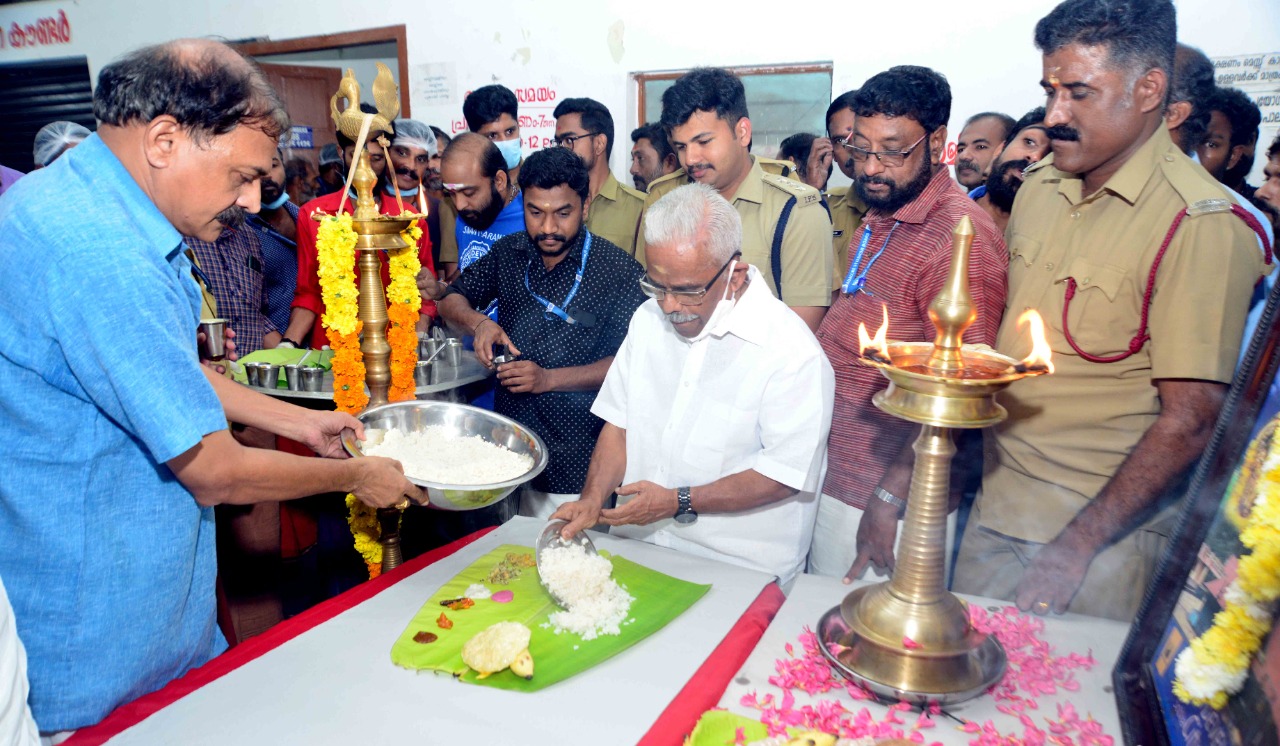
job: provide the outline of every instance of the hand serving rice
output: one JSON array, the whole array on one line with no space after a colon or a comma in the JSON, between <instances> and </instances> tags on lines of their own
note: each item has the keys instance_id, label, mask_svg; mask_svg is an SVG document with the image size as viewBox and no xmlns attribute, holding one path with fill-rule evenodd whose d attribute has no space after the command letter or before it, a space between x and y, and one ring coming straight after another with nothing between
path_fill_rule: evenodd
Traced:
<instances>
[{"instance_id":1,"label":"hand serving rice","mask_svg":"<svg viewBox=\"0 0 1280 746\"><path fill-rule=\"evenodd\" d=\"M541 554L538 568L541 578L553 595L565 603L567 609L550 614L549 620L557 634L566 631L579 635L583 640L591 640L602 634L620 635L620 625L627 617L633 598L610 577L613 567L608 559L589 553L578 543L544 549Z\"/></svg>"},{"instance_id":2,"label":"hand serving rice","mask_svg":"<svg viewBox=\"0 0 1280 746\"><path fill-rule=\"evenodd\" d=\"M478 436L460 436L441 426L434 426L415 431L387 430L380 442L367 441L363 447L364 454L400 460L408 477L422 481L456 485L494 484L521 477L532 469L534 462L530 456L516 453L500 445L491 443Z\"/></svg>"}]
</instances>

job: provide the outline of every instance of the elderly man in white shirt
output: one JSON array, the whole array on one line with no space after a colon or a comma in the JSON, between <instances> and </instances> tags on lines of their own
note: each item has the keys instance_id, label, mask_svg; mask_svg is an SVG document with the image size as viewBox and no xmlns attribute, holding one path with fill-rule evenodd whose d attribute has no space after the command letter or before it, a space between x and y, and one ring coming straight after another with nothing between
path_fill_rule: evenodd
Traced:
<instances>
[{"instance_id":1,"label":"elderly man in white shirt","mask_svg":"<svg viewBox=\"0 0 1280 746\"><path fill-rule=\"evenodd\" d=\"M599 522L614 528L612 533L774 574L786 585L803 569L816 517L816 496L826 471L826 446L832 415L835 375L820 346L804 322L771 294L756 268L739 261L742 229L737 211L712 188L695 183L672 191L645 213L648 272L640 283L650 299L637 310L591 411L606 421L594 451L580 500L562 505L552 517L567 520L566 538ZM617 508L603 507L616 491Z\"/></svg>"}]
</instances>

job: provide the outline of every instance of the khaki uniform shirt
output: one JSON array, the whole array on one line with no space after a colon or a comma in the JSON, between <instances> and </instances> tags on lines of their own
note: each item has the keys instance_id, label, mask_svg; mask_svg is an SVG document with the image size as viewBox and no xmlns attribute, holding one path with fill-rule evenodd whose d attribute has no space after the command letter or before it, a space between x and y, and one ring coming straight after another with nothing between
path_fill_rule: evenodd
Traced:
<instances>
[{"instance_id":1,"label":"khaki uniform shirt","mask_svg":"<svg viewBox=\"0 0 1280 746\"><path fill-rule=\"evenodd\" d=\"M1024 309L1035 308L1043 315L1056 372L1019 381L999 395L1009 419L988 432L988 462L979 501L981 525L1014 538L1041 543L1049 542L1102 490L1162 410L1154 379L1193 379L1228 383L1232 380L1251 291L1265 271L1253 232L1229 210L1230 198L1218 183L1174 146L1162 125L1096 194L1082 195L1082 179L1052 168L1052 158L1040 162L1019 191L1005 236L1010 258L1007 308L997 339L997 349L1019 360L1030 353L1029 333L1015 324ZM1139 327L1149 269L1177 212L1189 208L1160 265L1150 308L1149 341L1134 355L1118 363L1089 363L1073 351L1064 337L1063 314L1065 281L1074 277L1079 287L1069 309L1069 331L1079 347L1095 357L1125 352Z\"/></svg>"},{"instance_id":2,"label":"khaki uniform shirt","mask_svg":"<svg viewBox=\"0 0 1280 746\"><path fill-rule=\"evenodd\" d=\"M779 297L773 278L771 255L774 233L784 205L793 195L796 199L785 228L781 250L782 302L791 307L829 306L831 302L831 279L834 263L831 247L831 223L818 191L798 181L783 176L766 173L758 160L752 157L753 163L749 173L737 191L732 202L743 222L742 260L758 268L761 276L774 295ZM674 189L692 182L681 169L652 182L646 202L646 209ZM644 265L643 216L637 241L636 259Z\"/></svg>"},{"instance_id":3,"label":"khaki uniform shirt","mask_svg":"<svg viewBox=\"0 0 1280 746\"><path fill-rule=\"evenodd\" d=\"M201 319L211 319L218 318L216 300L208 286L199 273L193 273L198 286L201 292ZM194 251L186 248L185 252L193 265L197 270L201 269L198 262Z\"/></svg>"},{"instance_id":4,"label":"khaki uniform shirt","mask_svg":"<svg viewBox=\"0 0 1280 746\"><path fill-rule=\"evenodd\" d=\"M645 193L623 185L610 173L606 181L588 207L587 229L594 234L601 236L633 256L636 250L636 238L640 217L643 212L646 197Z\"/></svg>"},{"instance_id":5,"label":"khaki uniform shirt","mask_svg":"<svg viewBox=\"0 0 1280 746\"><path fill-rule=\"evenodd\" d=\"M839 290L849 266L849 251L851 242L860 225L869 207L859 198L853 186L832 189L825 194L832 219L832 241L835 258L832 290Z\"/></svg>"}]
</instances>

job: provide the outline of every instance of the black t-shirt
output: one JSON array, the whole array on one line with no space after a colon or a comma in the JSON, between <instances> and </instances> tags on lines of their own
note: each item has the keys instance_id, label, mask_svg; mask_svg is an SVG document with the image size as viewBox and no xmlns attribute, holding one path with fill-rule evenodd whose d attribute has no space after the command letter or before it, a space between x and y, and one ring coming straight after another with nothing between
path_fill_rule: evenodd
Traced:
<instances>
[{"instance_id":1,"label":"black t-shirt","mask_svg":"<svg viewBox=\"0 0 1280 746\"><path fill-rule=\"evenodd\" d=\"M463 295L474 308L483 308L497 300L499 323L523 356L545 369L584 366L615 355L625 337L632 314L646 299L637 282L645 270L628 253L593 233L584 269L583 252L588 231L582 230L563 259L548 271L527 232L521 231L499 239L485 256L468 266L450 287ZM496 389L495 410L534 430L549 448L549 466L533 482L533 488L547 493L580 494L602 421L589 412L598 391L554 392L539 394L513 394L500 384ZM583 278L566 310L578 323L572 324L546 311L534 294L563 308L581 267Z\"/></svg>"}]
</instances>

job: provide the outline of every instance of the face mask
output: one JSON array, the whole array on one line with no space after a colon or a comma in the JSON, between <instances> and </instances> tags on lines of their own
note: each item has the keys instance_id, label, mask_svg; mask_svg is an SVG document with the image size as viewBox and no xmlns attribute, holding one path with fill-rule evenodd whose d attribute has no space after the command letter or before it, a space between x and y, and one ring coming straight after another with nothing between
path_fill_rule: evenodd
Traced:
<instances>
[{"instance_id":1,"label":"face mask","mask_svg":"<svg viewBox=\"0 0 1280 746\"><path fill-rule=\"evenodd\" d=\"M521 141L519 138L503 141L495 141L495 144L503 155L505 163L508 169L513 169L521 163Z\"/></svg>"},{"instance_id":2,"label":"face mask","mask_svg":"<svg viewBox=\"0 0 1280 746\"><path fill-rule=\"evenodd\" d=\"M264 203L261 205L261 209L270 210L274 210L278 209L286 203L290 199L290 195L286 192L282 192L277 199L270 203Z\"/></svg>"},{"instance_id":3,"label":"face mask","mask_svg":"<svg viewBox=\"0 0 1280 746\"><path fill-rule=\"evenodd\" d=\"M400 189L399 194L403 197L412 197L418 194L420 187L415 187L411 189ZM386 192L389 194L394 194L396 189L389 183L386 188Z\"/></svg>"},{"instance_id":4,"label":"face mask","mask_svg":"<svg viewBox=\"0 0 1280 746\"><path fill-rule=\"evenodd\" d=\"M729 289L732 279L732 275L737 261L733 259L727 271L729 278L723 296L699 333L691 338L678 335L683 340L691 345L709 336L723 321L726 316L734 309L735 301L729 297Z\"/></svg>"}]
</instances>

